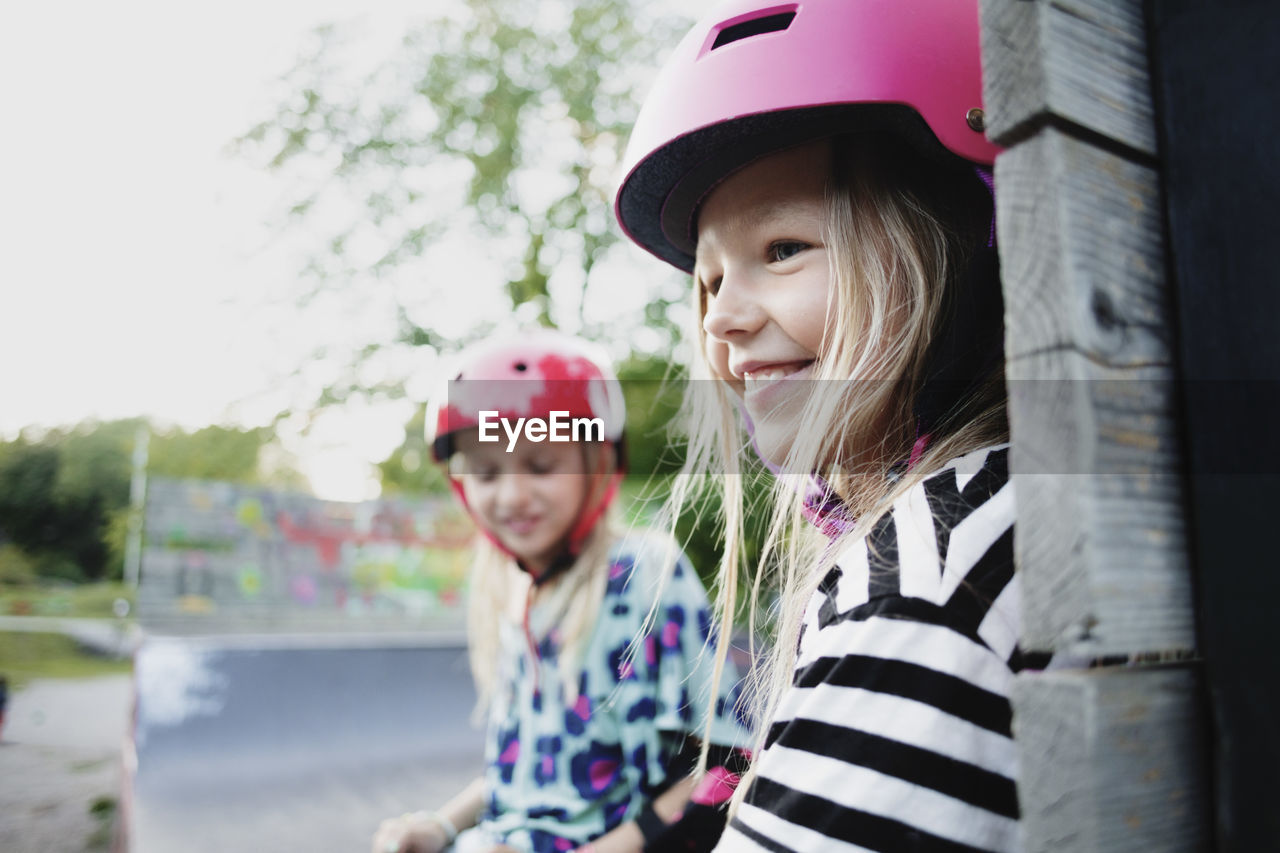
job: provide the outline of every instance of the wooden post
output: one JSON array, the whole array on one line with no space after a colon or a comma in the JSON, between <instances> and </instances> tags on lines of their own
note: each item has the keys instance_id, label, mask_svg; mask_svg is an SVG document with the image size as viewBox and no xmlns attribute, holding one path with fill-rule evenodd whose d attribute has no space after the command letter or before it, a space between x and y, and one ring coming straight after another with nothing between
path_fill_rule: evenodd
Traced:
<instances>
[{"instance_id":1,"label":"wooden post","mask_svg":"<svg viewBox=\"0 0 1280 853\"><path fill-rule=\"evenodd\" d=\"M1033 849L1179 853L1207 850L1208 824L1197 819L1208 796L1207 768L1194 740L1152 736L1153 732L1195 731L1201 728L1199 686L1193 672L1185 668L1109 668L1049 672L1016 684L1015 738L1024 746L1020 795L1024 814L1035 819Z\"/></svg>"},{"instance_id":2,"label":"wooden post","mask_svg":"<svg viewBox=\"0 0 1280 853\"><path fill-rule=\"evenodd\" d=\"M1166 316L1159 200L1156 173L1049 126L1003 153L996 166L999 238L1006 292L1008 373L1019 513L1016 547L1023 578L1024 646L1088 657L1189 649L1194 645L1190 576L1186 561L1173 390L1172 348Z\"/></svg>"},{"instance_id":3,"label":"wooden post","mask_svg":"<svg viewBox=\"0 0 1280 853\"><path fill-rule=\"evenodd\" d=\"M1078 130L1089 131L1151 156L1156 152L1141 2L1134 0L1019 0L982 0L985 99L988 135L995 140L1008 140L1033 131L1047 123L1061 121Z\"/></svg>"},{"instance_id":4,"label":"wooden post","mask_svg":"<svg viewBox=\"0 0 1280 853\"><path fill-rule=\"evenodd\" d=\"M1176 342L1165 256L1163 205L1142 0L981 0L987 133L1007 149L996 161L997 223L1005 291L1012 458L1019 517L1014 543L1022 583L1025 650L1054 653L1054 670L1020 675L1013 695L1025 850L1040 851L1194 851L1207 849L1210 830L1191 570L1188 559L1181 430L1177 415Z\"/></svg>"}]
</instances>

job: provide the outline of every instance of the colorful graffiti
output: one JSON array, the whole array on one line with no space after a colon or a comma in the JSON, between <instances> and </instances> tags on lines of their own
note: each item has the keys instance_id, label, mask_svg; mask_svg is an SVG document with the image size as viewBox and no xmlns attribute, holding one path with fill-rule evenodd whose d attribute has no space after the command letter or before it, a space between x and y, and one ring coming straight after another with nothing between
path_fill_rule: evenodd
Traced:
<instances>
[{"instance_id":1,"label":"colorful graffiti","mask_svg":"<svg viewBox=\"0 0 1280 853\"><path fill-rule=\"evenodd\" d=\"M226 483L155 478L148 485L139 603L141 618L178 614L206 614L279 620L321 617L434 624L459 624L473 529L467 517L448 499L391 499L359 503L324 502L305 495Z\"/></svg>"}]
</instances>

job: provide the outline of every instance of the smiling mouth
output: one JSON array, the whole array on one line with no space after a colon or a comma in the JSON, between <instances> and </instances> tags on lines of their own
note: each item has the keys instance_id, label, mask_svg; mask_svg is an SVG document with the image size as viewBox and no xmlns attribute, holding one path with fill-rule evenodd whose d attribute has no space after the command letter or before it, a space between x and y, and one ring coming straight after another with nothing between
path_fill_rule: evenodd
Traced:
<instances>
[{"instance_id":1,"label":"smiling mouth","mask_svg":"<svg viewBox=\"0 0 1280 853\"><path fill-rule=\"evenodd\" d=\"M541 519L531 517L527 518L518 518L508 519L502 523L507 529L518 535L526 534L532 531L537 525Z\"/></svg>"},{"instance_id":2,"label":"smiling mouth","mask_svg":"<svg viewBox=\"0 0 1280 853\"><path fill-rule=\"evenodd\" d=\"M744 396L754 396L781 382L806 377L815 361L809 360L770 365L762 368L743 372Z\"/></svg>"}]
</instances>

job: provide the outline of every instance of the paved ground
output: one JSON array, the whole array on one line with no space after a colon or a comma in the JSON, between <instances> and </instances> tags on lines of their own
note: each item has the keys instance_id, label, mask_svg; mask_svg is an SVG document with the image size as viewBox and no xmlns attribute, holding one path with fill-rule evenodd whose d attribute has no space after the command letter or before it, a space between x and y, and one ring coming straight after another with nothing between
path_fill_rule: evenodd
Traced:
<instances>
[{"instance_id":1,"label":"paved ground","mask_svg":"<svg viewBox=\"0 0 1280 853\"><path fill-rule=\"evenodd\" d=\"M438 804L480 772L481 735L467 720L474 700L464 649L457 642L423 641L419 636L299 636L145 637L134 658L137 689L136 774L125 774L122 747L129 732L133 680L123 676L87 680L34 682L12 697L0 753L0 851L7 853L82 853L107 849L101 822L89 813L95 799L120 797L132 853L191 853L237 851L296 853L364 851L379 819Z\"/></svg>"},{"instance_id":2,"label":"paved ground","mask_svg":"<svg viewBox=\"0 0 1280 853\"><path fill-rule=\"evenodd\" d=\"M323 853L366 850L376 824L384 817L439 804L477 774L481 766L481 735L467 720L475 699L462 647L390 646L338 637L287 637L150 638L138 649L135 670L138 688L137 769L128 811L133 853L224 853L229 850Z\"/></svg>"},{"instance_id":3,"label":"paved ground","mask_svg":"<svg viewBox=\"0 0 1280 853\"><path fill-rule=\"evenodd\" d=\"M104 850L108 847L110 826L90 812L94 802L103 799L114 801L120 789L122 740L127 727L130 681L126 675L90 679L35 681L11 697L5 727L0 736L0 849L9 853L83 853L90 850Z\"/></svg>"}]
</instances>

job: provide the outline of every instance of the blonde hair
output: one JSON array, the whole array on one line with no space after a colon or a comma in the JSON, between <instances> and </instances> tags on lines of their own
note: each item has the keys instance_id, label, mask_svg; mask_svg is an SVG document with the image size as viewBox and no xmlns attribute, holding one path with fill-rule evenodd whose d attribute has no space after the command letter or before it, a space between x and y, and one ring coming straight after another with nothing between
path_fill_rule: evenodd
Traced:
<instances>
[{"instance_id":1,"label":"blonde hair","mask_svg":"<svg viewBox=\"0 0 1280 853\"><path fill-rule=\"evenodd\" d=\"M573 563L542 587L540 594L551 618L546 624L555 626L558 666L563 688L571 703L577 698L585 648L591 636L608 583L610 549L618 537L612 510L605 513L587 534ZM478 696L475 715L482 716L492 699L498 682L502 624L515 603L528 606L527 598L533 591L532 580L511 557L486 538L478 536L475 557L470 571L467 620L469 661ZM596 452L603 446L598 443L583 442L584 457L591 482L583 509L597 505L616 470L616 454ZM523 633L523 626L515 626Z\"/></svg>"},{"instance_id":2,"label":"blonde hair","mask_svg":"<svg viewBox=\"0 0 1280 853\"><path fill-rule=\"evenodd\" d=\"M930 348L947 322L952 294L974 248L985 243L990 221L990 198L968 165L930 162L905 154L887 138L866 135L833 140L823 236L830 266L827 336L810 393L796 422L802 423L771 486L772 512L754 572L744 561L745 492L739 473L752 450L725 382L690 382L682 413L688 437L684 475L676 478L668 511L674 516L696 501L703 490L720 491L725 544L716 587L716 610L720 625L714 678L718 684L745 581L751 586L746 605L748 634L755 638L766 592L776 595L775 638L745 695L751 697L758 752L782 693L790 686L804 608L834 556L865 535L896 498L954 457L1007 438L1003 370L997 370L929 428L929 445L908 471L901 470L916 441L915 403L926 378ZM819 473L839 496L851 522L834 542L803 522L805 491ZM700 323L707 310L705 289L694 287L696 350L705 352L706 334ZM695 358L694 378L715 378L704 358ZM749 786L750 773L735 795L735 805Z\"/></svg>"}]
</instances>

